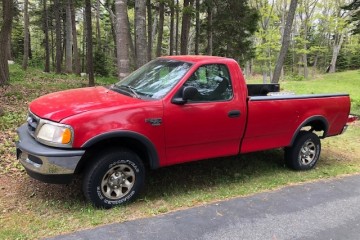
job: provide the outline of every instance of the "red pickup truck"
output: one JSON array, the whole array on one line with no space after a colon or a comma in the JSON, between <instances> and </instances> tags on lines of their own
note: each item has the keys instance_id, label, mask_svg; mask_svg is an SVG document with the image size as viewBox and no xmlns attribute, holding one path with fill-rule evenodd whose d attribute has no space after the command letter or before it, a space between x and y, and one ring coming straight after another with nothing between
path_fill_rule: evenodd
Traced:
<instances>
[{"instance_id":1,"label":"red pickup truck","mask_svg":"<svg viewBox=\"0 0 360 240\"><path fill-rule=\"evenodd\" d=\"M297 170L305 170L313 168L319 158L321 148L320 139L341 134L347 128L347 123L355 120L349 115L350 107L349 94L315 95L285 95L278 92L278 85L267 85L247 86L240 68L236 61L227 58L204 56L173 56L159 58L150 62L119 82L109 87L95 87L69 90L46 95L31 102L27 122L18 129L17 156L29 175L34 178L45 182L56 183L69 183L74 174L83 173L83 193L95 206L107 208L130 201L136 197L144 184L146 170L192 161L233 155L276 148L284 148L285 163L291 168Z\"/></svg>"}]
</instances>

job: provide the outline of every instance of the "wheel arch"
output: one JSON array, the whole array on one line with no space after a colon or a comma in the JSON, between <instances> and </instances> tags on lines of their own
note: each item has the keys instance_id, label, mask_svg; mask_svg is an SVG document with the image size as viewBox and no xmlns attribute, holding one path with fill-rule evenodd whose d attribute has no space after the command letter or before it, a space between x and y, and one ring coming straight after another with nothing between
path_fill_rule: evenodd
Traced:
<instances>
[{"instance_id":1,"label":"wheel arch","mask_svg":"<svg viewBox=\"0 0 360 240\"><path fill-rule=\"evenodd\" d=\"M292 146L298 135L300 131L304 130L305 128L310 127L310 129L306 131L309 131L313 132L314 131L323 131L321 138L325 138L327 135L329 124L326 118L322 116L318 115L320 116L313 116L309 118L308 118L301 123L294 133L289 146Z\"/></svg>"},{"instance_id":2,"label":"wheel arch","mask_svg":"<svg viewBox=\"0 0 360 240\"><path fill-rule=\"evenodd\" d=\"M82 171L89 162L96 161L91 159L91 157L97 154L105 149L117 149L126 148L134 152L139 155L145 166L155 169L159 167L159 159L158 154L155 147L151 141L145 136L141 134L135 132L129 131L120 131L116 132L113 132L101 134L97 136L92 138L83 144L81 148L86 149L84 157L80 161L76 169L76 173Z\"/></svg>"}]
</instances>

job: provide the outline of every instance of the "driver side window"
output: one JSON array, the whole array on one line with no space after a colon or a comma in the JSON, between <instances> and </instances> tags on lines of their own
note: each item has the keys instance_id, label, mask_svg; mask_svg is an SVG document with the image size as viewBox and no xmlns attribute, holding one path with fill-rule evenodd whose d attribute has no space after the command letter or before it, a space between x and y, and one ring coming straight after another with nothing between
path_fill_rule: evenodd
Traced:
<instances>
[{"instance_id":1,"label":"driver side window","mask_svg":"<svg viewBox=\"0 0 360 240\"><path fill-rule=\"evenodd\" d=\"M184 85L184 87L189 86L195 87L198 91L198 94L189 102L216 101L223 101L230 100L233 96L233 92L230 78L228 70L226 66L222 64L210 64L199 67L191 76Z\"/></svg>"}]
</instances>

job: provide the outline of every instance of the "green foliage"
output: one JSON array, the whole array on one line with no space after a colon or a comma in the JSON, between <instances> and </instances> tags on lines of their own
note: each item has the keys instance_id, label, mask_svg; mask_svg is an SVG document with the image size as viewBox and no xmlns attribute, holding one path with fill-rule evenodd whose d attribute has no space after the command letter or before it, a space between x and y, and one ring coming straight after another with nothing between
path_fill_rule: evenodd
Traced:
<instances>
[{"instance_id":1,"label":"green foliage","mask_svg":"<svg viewBox=\"0 0 360 240\"><path fill-rule=\"evenodd\" d=\"M13 82L24 81L25 76L25 72L22 69L20 64L13 64L9 66L10 76L10 81Z\"/></svg>"},{"instance_id":2,"label":"green foliage","mask_svg":"<svg viewBox=\"0 0 360 240\"><path fill-rule=\"evenodd\" d=\"M231 57L243 62L254 57L254 48L252 42L252 37L258 27L257 22L259 18L259 14L256 9L249 7L246 0L227 0L223 1L217 0L215 2L216 10L213 17L213 49L214 55Z\"/></svg>"},{"instance_id":3,"label":"green foliage","mask_svg":"<svg viewBox=\"0 0 360 240\"><path fill-rule=\"evenodd\" d=\"M104 52L102 51L95 51L94 56L94 73L97 75L106 77L109 75L108 62Z\"/></svg>"},{"instance_id":4,"label":"green foliage","mask_svg":"<svg viewBox=\"0 0 360 240\"><path fill-rule=\"evenodd\" d=\"M5 113L3 117L2 115L0 118L0 130L3 131L15 127L13 126L18 126L20 125L24 122L25 118L24 114L22 113L13 113L7 112L9 113ZM10 94L13 95L17 98L22 98L22 95L18 93L15 92ZM5 96L8 97L12 97L10 96Z\"/></svg>"},{"instance_id":5,"label":"green foliage","mask_svg":"<svg viewBox=\"0 0 360 240\"><path fill-rule=\"evenodd\" d=\"M360 54L359 56L360 49L360 45L358 41L360 41L360 36L354 36L350 37L349 41L345 43L339 54L337 62L337 70L344 71L344 70L353 69L360 69Z\"/></svg>"},{"instance_id":6,"label":"green foliage","mask_svg":"<svg viewBox=\"0 0 360 240\"><path fill-rule=\"evenodd\" d=\"M287 77L286 75L286 79L292 81L302 81L306 78L302 75L299 75L295 73L291 74L290 73Z\"/></svg>"},{"instance_id":7,"label":"green foliage","mask_svg":"<svg viewBox=\"0 0 360 240\"><path fill-rule=\"evenodd\" d=\"M355 26L352 31L354 35L355 34L360 34L360 10L359 12L360 6L360 0L353 0L352 2L345 6L343 6L343 9L350 11L354 11L353 12L351 16L350 22L354 23Z\"/></svg>"}]
</instances>

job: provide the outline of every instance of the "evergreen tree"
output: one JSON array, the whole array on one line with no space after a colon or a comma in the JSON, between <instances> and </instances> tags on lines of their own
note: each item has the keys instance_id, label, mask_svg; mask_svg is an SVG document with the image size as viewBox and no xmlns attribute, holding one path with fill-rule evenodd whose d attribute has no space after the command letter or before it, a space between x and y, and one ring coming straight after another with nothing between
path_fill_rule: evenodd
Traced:
<instances>
[{"instance_id":1,"label":"evergreen tree","mask_svg":"<svg viewBox=\"0 0 360 240\"><path fill-rule=\"evenodd\" d=\"M353 0L353 2L348 5L343 7L343 9L347 10L352 11L351 18L351 20L349 20L355 24L355 28L353 30L353 34L359 34L360 32L360 0Z\"/></svg>"},{"instance_id":2,"label":"evergreen tree","mask_svg":"<svg viewBox=\"0 0 360 240\"><path fill-rule=\"evenodd\" d=\"M251 58L254 56L254 50L252 46L252 40L251 38L257 29L259 16L258 11L247 4L247 0L217 0L213 2L216 9L213 14L212 30L213 34L213 54L221 56L231 57L241 62Z\"/></svg>"}]
</instances>

